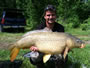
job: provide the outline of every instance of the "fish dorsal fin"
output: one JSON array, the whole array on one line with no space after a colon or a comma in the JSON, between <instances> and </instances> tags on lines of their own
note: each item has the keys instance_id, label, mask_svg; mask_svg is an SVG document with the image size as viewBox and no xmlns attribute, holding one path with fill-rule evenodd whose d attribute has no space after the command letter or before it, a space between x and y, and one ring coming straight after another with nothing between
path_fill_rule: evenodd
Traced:
<instances>
[{"instance_id":1,"label":"fish dorsal fin","mask_svg":"<svg viewBox=\"0 0 90 68\"><path fill-rule=\"evenodd\" d=\"M46 63L49 59L51 55L52 54L45 54L43 57L43 62Z\"/></svg>"}]
</instances>

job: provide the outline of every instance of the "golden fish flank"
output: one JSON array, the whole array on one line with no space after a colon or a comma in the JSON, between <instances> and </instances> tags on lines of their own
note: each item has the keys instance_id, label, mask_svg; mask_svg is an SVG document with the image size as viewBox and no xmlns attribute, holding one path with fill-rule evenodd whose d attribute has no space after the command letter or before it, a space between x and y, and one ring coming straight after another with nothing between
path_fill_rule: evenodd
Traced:
<instances>
[{"instance_id":1,"label":"golden fish flank","mask_svg":"<svg viewBox=\"0 0 90 68\"><path fill-rule=\"evenodd\" d=\"M35 32L37 33L33 33L23 38L18 41L13 45L12 46L11 48L10 46L11 52L11 61L15 61L14 60L16 57L16 53L17 55L19 51L16 50L29 48L34 45L38 48L40 52L45 53L45 56L43 58L44 63L47 62L51 55L52 54L59 54L63 52L64 50L64 58L65 58L68 52L68 50L72 49L73 48L79 48L83 46L84 48L84 43L79 39L69 34L58 32Z\"/></svg>"}]
</instances>

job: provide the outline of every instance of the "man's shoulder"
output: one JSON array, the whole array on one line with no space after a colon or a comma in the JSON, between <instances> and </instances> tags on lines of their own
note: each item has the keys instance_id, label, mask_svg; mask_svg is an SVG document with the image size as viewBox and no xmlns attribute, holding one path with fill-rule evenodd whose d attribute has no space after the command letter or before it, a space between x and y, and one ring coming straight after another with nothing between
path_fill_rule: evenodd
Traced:
<instances>
[{"instance_id":1,"label":"man's shoulder","mask_svg":"<svg viewBox=\"0 0 90 68\"><path fill-rule=\"evenodd\" d=\"M64 26L58 23L55 23L54 30L60 32L64 32L65 30L64 31Z\"/></svg>"},{"instance_id":2,"label":"man's shoulder","mask_svg":"<svg viewBox=\"0 0 90 68\"><path fill-rule=\"evenodd\" d=\"M55 23L56 26L64 28L64 26L58 23Z\"/></svg>"}]
</instances>

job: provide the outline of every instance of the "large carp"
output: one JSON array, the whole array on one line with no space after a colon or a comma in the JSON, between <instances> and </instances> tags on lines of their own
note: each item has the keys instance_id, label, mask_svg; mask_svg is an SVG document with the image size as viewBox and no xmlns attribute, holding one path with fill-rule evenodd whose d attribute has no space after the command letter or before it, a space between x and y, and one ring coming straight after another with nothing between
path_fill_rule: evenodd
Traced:
<instances>
[{"instance_id":1,"label":"large carp","mask_svg":"<svg viewBox=\"0 0 90 68\"><path fill-rule=\"evenodd\" d=\"M74 36L71 35L66 33L58 32L37 32L35 33L31 33L31 34L26 36L22 38L10 47L11 53L10 57L11 61L15 61L14 60L19 52L20 49L24 49L28 48L29 49L32 45L33 47L33 45L37 47L39 51L45 54L43 58L43 61L44 63L48 61L48 60L52 54L61 54L64 50L64 58L65 58L69 50L71 50L73 48L83 48L85 46L83 41L82 41Z\"/></svg>"}]
</instances>

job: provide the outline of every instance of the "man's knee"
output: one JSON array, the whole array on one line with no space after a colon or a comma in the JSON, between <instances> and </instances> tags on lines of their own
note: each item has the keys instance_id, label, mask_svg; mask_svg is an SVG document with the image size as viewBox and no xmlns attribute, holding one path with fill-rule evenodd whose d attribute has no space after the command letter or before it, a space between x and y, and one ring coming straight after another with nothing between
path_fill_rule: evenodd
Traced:
<instances>
[{"instance_id":1,"label":"man's knee","mask_svg":"<svg viewBox=\"0 0 90 68\"><path fill-rule=\"evenodd\" d=\"M39 63L43 63L43 58L42 60L43 54L42 53L36 52L31 52L30 62L34 65L35 65Z\"/></svg>"},{"instance_id":2,"label":"man's knee","mask_svg":"<svg viewBox=\"0 0 90 68\"><path fill-rule=\"evenodd\" d=\"M68 55L67 55L65 60L63 57L64 56L60 54L58 55L54 55L56 56L55 67L56 68L64 68L64 67L68 60Z\"/></svg>"}]
</instances>

